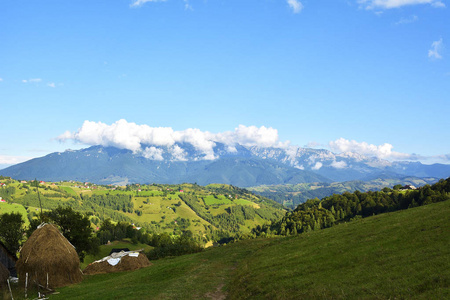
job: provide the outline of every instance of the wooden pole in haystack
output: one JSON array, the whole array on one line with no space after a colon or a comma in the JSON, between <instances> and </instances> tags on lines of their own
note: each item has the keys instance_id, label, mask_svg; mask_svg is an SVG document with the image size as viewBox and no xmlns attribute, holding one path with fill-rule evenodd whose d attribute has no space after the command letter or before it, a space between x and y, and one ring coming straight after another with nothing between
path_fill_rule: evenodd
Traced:
<instances>
[{"instance_id":1,"label":"wooden pole in haystack","mask_svg":"<svg viewBox=\"0 0 450 300\"><path fill-rule=\"evenodd\" d=\"M43 217L42 206L39 192L38 187L39 184L36 178L35 179L36 189L38 197L40 208L41 215L40 213L41 222L43 222Z\"/></svg>"},{"instance_id":2,"label":"wooden pole in haystack","mask_svg":"<svg viewBox=\"0 0 450 300\"><path fill-rule=\"evenodd\" d=\"M11 288L10 284L10 280L8 279L7 278L7 282L9 290L11 297L12 300L14 300Z\"/></svg>"},{"instance_id":3,"label":"wooden pole in haystack","mask_svg":"<svg viewBox=\"0 0 450 300\"><path fill-rule=\"evenodd\" d=\"M25 300L27 297L27 293L28 279L28 272L26 273L25 286Z\"/></svg>"}]
</instances>

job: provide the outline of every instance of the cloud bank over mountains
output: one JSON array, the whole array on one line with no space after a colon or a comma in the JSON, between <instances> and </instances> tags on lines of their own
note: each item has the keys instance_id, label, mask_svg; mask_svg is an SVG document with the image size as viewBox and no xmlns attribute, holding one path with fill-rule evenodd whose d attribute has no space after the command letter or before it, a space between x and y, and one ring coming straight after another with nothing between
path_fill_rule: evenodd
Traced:
<instances>
[{"instance_id":1,"label":"cloud bank over mountains","mask_svg":"<svg viewBox=\"0 0 450 300\"><path fill-rule=\"evenodd\" d=\"M232 153L237 152L236 146L283 149L287 154L296 152L300 147L292 145L289 141L281 142L279 139L278 130L271 127L260 126L262 127L240 125L232 131L213 133L194 128L189 128L178 132L169 127L151 127L147 125L141 125L121 119L110 125L101 122L85 121L82 126L75 132L66 131L56 139L62 142L72 140L79 143L92 146L94 145L109 146L130 150L151 160L163 160L164 151L168 151L175 160L187 160L187 154L180 144L189 144L197 151L203 155L201 159L212 160L218 158L214 150L218 142L224 144L228 152ZM364 156L387 160L418 160L420 156L393 151L393 145L387 143L377 145L340 138L334 141L329 142L328 148L335 153L357 153ZM342 163L334 167L341 168L346 167Z\"/></svg>"},{"instance_id":2,"label":"cloud bank over mountains","mask_svg":"<svg viewBox=\"0 0 450 300\"><path fill-rule=\"evenodd\" d=\"M32 158L31 157L19 156L1 155L0 156L0 165L11 165L20 163L28 160Z\"/></svg>"},{"instance_id":3,"label":"cloud bank over mountains","mask_svg":"<svg viewBox=\"0 0 450 300\"><path fill-rule=\"evenodd\" d=\"M365 142L360 143L354 140L349 140L342 138L330 142L329 145L331 151L339 153L346 152L351 152L358 153L362 155L372 157L376 157L382 159L392 159L403 160L414 159L413 155L409 154L392 151L393 145L386 143L376 146L378 145L369 144Z\"/></svg>"},{"instance_id":4,"label":"cloud bank over mountains","mask_svg":"<svg viewBox=\"0 0 450 300\"><path fill-rule=\"evenodd\" d=\"M278 131L272 128L240 125L233 131L229 131L218 133L213 133L193 128L189 128L182 131L176 131L169 127L151 127L147 125L141 125L121 119L110 125L99 122L85 121L81 128L76 132L67 131L56 139L61 141L72 140L83 144L92 145L113 146L118 148L130 150L156 160L162 160L162 150L156 147L167 147L173 156L177 157L180 160L185 160L183 151L176 143L186 143L190 144L198 151L204 154L204 159L210 160L215 159L214 148L218 142L226 145L229 152L237 152L235 145L240 145L248 147L256 146L263 147L274 147L278 148L287 147L290 142L280 143L278 135Z\"/></svg>"}]
</instances>

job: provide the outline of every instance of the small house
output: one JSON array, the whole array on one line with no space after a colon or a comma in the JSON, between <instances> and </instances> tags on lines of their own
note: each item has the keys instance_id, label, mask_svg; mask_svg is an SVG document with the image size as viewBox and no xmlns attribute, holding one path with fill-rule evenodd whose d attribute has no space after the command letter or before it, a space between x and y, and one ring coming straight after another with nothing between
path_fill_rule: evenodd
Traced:
<instances>
[{"instance_id":1,"label":"small house","mask_svg":"<svg viewBox=\"0 0 450 300\"><path fill-rule=\"evenodd\" d=\"M15 266L17 261L17 257L7 249L5 245L1 242L0 243L0 263L8 269L11 276L16 277L17 277L17 272Z\"/></svg>"},{"instance_id":2,"label":"small house","mask_svg":"<svg viewBox=\"0 0 450 300\"><path fill-rule=\"evenodd\" d=\"M417 188L415 186L411 185L406 185L401 189L406 190L416 190Z\"/></svg>"}]
</instances>

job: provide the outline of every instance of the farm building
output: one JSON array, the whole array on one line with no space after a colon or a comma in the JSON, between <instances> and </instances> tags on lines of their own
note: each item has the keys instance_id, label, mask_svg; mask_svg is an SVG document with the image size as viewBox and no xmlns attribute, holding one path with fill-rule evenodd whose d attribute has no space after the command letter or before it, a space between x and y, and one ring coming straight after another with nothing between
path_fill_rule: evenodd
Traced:
<instances>
[{"instance_id":1,"label":"farm building","mask_svg":"<svg viewBox=\"0 0 450 300\"><path fill-rule=\"evenodd\" d=\"M415 186L411 185L406 185L401 188L404 190L416 190L417 188Z\"/></svg>"},{"instance_id":2,"label":"farm building","mask_svg":"<svg viewBox=\"0 0 450 300\"><path fill-rule=\"evenodd\" d=\"M114 248L110 251L109 255L113 254L114 253L118 253L124 251L124 252L128 252L130 251L129 248Z\"/></svg>"},{"instance_id":3,"label":"farm building","mask_svg":"<svg viewBox=\"0 0 450 300\"><path fill-rule=\"evenodd\" d=\"M17 277L16 267L17 257L6 248L4 244L0 242L0 264L1 264L7 268L11 276L16 277Z\"/></svg>"},{"instance_id":4,"label":"farm building","mask_svg":"<svg viewBox=\"0 0 450 300\"><path fill-rule=\"evenodd\" d=\"M10 273L8 269L2 264L0 262L0 289L4 287L10 275Z\"/></svg>"},{"instance_id":5,"label":"farm building","mask_svg":"<svg viewBox=\"0 0 450 300\"><path fill-rule=\"evenodd\" d=\"M16 264L19 281L23 283L28 279L28 285L32 285L36 283L42 286L50 289L80 282L82 281L83 275L80 269L80 263L78 255L74 247L60 232L55 225L43 223L35 230L25 243L20 252L20 257Z\"/></svg>"}]
</instances>

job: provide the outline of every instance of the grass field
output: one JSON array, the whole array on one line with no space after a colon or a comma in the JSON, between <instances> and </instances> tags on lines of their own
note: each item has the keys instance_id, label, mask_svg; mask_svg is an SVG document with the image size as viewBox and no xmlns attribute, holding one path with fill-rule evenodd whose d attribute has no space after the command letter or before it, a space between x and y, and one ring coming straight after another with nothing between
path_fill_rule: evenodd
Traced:
<instances>
[{"instance_id":1,"label":"grass field","mask_svg":"<svg viewBox=\"0 0 450 300\"><path fill-rule=\"evenodd\" d=\"M73 188L65 186L61 186L60 189L64 191L73 196L78 196L76 192L73 189Z\"/></svg>"},{"instance_id":2,"label":"grass field","mask_svg":"<svg viewBox=\"0 0 450 300\"><path fill-rule=\"evenodd\" d=\"M224 195L220 195L215 197L213 195L209 195L203 198L206 205L217 205L230 204L232 203L230 199L226 198Z\"/></svg>"},{"instance_id":3,"label":"grass field","mask_svg":"<svg viewBox=\"0 0 450 300\"><path fill-rule=\"evenodd\" d=\"M102 219L101 215L106 213L106 218L110 218L114 221L125 220L138 226L157 232L165 232L173 234L179 234L181 230L191 230L195 235L203 236L211 230L209 228L218 229L217 224L213 223L202 215L203 210L213 216L229 213L225 210L229 207L239 205L248 205L256 209L263 208L268 208L274 211L278 210L281 216L283 210L274 202L270 202L247 192L240 191L239 199L235 199L235 192L236 188L228 185L215 185L207 187L203 187L193 184L169 185L142 185L136 184L125 187L102 186L83 182L64 181L66 182L49 182L39 185L39 192L42 203L43 209L51 209L69 204L76 210L86 213L92 213L97 217L90 219L95 220ZM11 179L3 179L9 194L4 193L3 197L9 202L14 202L27 207L39 205L36 188L31 186L30 182L24 183ZM200 199L199 207L190 207L179 195L192 195ZM116 204L114 198L119 198L123 201L128 202L128 197L134 205L125 207ZM178 218L182 218L190 221L190 226L179 226ZM268 221L257 219L247 226L260 225ZM94 195L103 196L101 201L99 196L93 199L86 198ZM93 228L100 226L98 222L92 224ZM243 232L249 232L248 227ZM220 187L220 191L213 190Z\"/></svg>"},{"instance_id":4,"label":"grass field","mask_svg":"<svg viewBox=\"0 0 450 300\"><path fill-rule=\"evenodd\" d=\"M29 221L27 217L27 211L24 206L14 203L11 204L3 202L0 202L0 214L10 213L14 212L15 213L19 213L22 215L22 219L24 220L25 227L29 225Z\"/></svg>"},{"instance_id":5,"label":"grass field","mask_svg":"<svg viewBox=\"0 0 450 300\"><path fill-rule=\"evenodd\" d=\"M240 205L246 205L251 206L257 209L260 207L259 205L253 202L243 199L237 199L233 201L235 202L233 203Z\"/></svg>"},{"instance_id":6,"label":"grass field","mask_svg":"<svg viewBox=\"0 0 450 300\"><path fill-rule=\"evenodd\" d=\"M155 261L151 267L132 272L89 276L80 284L59 289L60 295L51 295L51 299L259 299L450 299L450 201L380 215L340 225L323 230L286 238L247 240L195 254Z\"/></svg>"}]
</instances>

